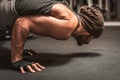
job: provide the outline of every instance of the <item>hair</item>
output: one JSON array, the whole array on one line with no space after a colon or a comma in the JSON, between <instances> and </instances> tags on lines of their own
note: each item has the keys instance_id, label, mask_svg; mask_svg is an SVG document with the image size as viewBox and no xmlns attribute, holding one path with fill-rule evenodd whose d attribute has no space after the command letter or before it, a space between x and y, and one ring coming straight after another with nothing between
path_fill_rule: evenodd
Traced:
<instances>
[{"instance_id":1,"label":"hair","mask_svg":"<svg viewBox=\"0 0 120 80\"><path fill-rule=\"evenodd\" d=\"M103 15L100 9L100 8L94 6L90 7L86 6L82 6L80 9L80 13L78 14L80 18L82 26L83 26L88 33L96 38L100 36L102 33L104 29L104 20Z\"/></svg>"}]
</instances>

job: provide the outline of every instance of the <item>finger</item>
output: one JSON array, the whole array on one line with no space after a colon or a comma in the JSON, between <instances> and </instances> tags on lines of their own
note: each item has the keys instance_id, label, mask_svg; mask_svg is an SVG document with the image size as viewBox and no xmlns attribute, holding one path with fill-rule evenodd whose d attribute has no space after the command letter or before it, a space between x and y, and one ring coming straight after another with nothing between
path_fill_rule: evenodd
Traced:
<instances>
[{"instance_id":1,"label":"finger","mask_svg":"<svg viewBox=\"0 0 120 80\"><path fill-rule=\"evenodd\" d=\"M26 73L24 69L22 68L24 67L20 67L20 72L22 73Z\"/></svg>"},{"instance_id":2,"label":"finger","mask_svg":"<svg viewBox=\"0 0 120 80\"><path fill-rule=\"evenodd\" d=\"M41 70L38 66L35 65L37 64L32 64L32 68L34 68L34 70L38 71L42 71Z\"/></svg>"},{"instance_id":3,"label":"finger","mask_svg":"<svg viewBox=\"0 0 120 80\"><path fill-rule=\"evenodd\" d=\"M35 72L34 68L33 70L32 68L29 64L27 67L27 68L29 72Z\"/></svg>"},{"instance_id":4,"label":"finger","mask_svg":"<svg viewBox=\"0 0 120 80\"><path fill-rule=\"evenodd\" d=\"M39 63L35 63L36 65L37 66L42 69L45 69L45 67L40 65Z\"/></svg>"}]
</instances>

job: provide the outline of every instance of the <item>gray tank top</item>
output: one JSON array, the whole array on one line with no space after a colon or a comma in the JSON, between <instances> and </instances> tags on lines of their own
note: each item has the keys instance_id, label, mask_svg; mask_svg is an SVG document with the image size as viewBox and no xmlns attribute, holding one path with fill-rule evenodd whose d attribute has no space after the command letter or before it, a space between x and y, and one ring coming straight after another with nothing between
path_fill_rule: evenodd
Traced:
<instances>
[{"instance_id":1,"label":"gray tank top","mask_svg":"<svg viewBox=\"0 0 120 80\"><path fill-rule=\"evenodd\" d=\"M5 27L10 26L10 27L14 25L14 22L17 15L17 13L15 9L15 0L0 0L0 27Z\"/></svg>"}]
</instances>

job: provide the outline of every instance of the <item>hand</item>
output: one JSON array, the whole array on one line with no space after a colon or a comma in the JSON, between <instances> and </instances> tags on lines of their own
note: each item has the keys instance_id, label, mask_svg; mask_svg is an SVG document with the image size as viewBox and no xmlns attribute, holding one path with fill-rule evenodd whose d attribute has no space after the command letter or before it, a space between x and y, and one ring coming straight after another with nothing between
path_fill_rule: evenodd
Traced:
<instances>
[{"instance_id":1,"label":"hand","mask_svg":"<svg viewBox=\"0 0 120 80\"><path fill-rule=\"evenodd\" d=\"M32 63L31 65L27 65L26 68L27 69L25 69L22 67L20 67L20 72L22 73L26 73L26 71L25 70L27 70L29 72L33 72L31 73L35 72L39 71L39 72L43 70L44 69L46 68L42 66L38 63Z\"/></svg>"},{"instance_id":2,"label":"hand","mask_svg":"<svg viewBox=\"0 0 120 80\"><path fill-rule=\"evenodd\" d=\"M21 60L19 61L18 61L14 63L12 63L12 65L13 69L18 70L22 73L26 73L26 71L30 72L34 72L41 71L46 68L42 66L38 63L30 62Z\"/></svg>"}]
</instances>

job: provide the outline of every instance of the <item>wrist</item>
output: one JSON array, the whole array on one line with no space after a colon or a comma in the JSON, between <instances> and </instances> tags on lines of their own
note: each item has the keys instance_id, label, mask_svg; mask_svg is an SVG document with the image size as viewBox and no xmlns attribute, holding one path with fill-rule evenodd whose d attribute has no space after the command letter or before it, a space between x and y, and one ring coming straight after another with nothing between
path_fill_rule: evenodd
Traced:
<instances>
[{"instance_id":1,"label":"wrist","mask_svg":"<svg viewBox=\"0 0 120 80\"><path fill-rule=\"evenodd\" d=\"M23 59L19 57L16 57L11 59L11 63L16 63L14 62L20 61Z\"/></svg>"}]
</instances>

